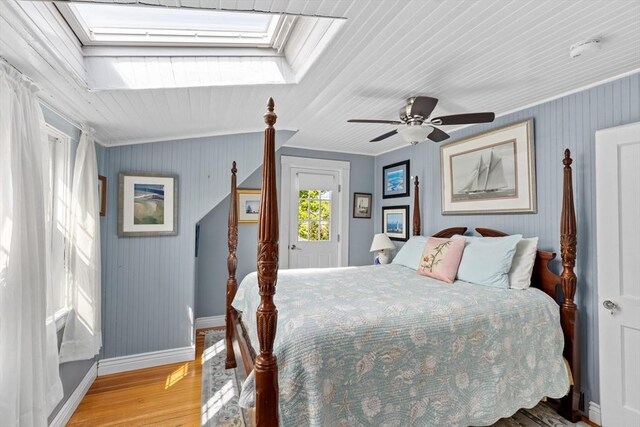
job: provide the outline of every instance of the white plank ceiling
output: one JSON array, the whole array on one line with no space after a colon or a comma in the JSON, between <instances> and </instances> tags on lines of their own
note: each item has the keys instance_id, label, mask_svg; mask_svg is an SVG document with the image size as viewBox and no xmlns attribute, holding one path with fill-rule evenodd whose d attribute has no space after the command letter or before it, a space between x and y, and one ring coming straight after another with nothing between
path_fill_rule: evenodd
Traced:
<instances>
[{"instance_id":1,"label":"white plank ceiling","mask_svg":"<svg viewBox=\"0 0 640 427\"><path fill-rule=\"evenodd\" d=\"M589 0L585 1L474 1L418 0L414 1L258 0L217 1L157 0L150 3L174 6L205 7L341 17L348 18L342 30L298 84L199 87L168 89L91 91L65 88L76 83L63 68L58 69L59 78L52 78L42 85L59 99L72 92L73 98L51 100L54 105L76 104L68 113L74 120L91 123L102 143L112 145L176 139L194 136L254 131L263 128L262 116L269 96L275 97L279 128L300 130L286 145L322 150L377 154L405 145L398 135L378 143L369 143L370 139L394 128L386 125L347 124L349 118L397 119L398 111L407 96L426 95L441 99L434 115L489 110L501 114L620 75L640 70L640 1ZM577 41L600 36L602 49L590 57L569 58L569 46ZM29 63L20 64L28 74Z\"/></svg>"}]
</instances>

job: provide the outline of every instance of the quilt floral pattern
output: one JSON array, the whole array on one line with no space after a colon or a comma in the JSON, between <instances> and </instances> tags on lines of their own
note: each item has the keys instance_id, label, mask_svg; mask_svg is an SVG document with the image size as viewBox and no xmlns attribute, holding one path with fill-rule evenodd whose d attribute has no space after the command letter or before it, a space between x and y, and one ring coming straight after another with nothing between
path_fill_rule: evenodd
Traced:
<instances>
[{"instance_id":1,"label":"quilt floral pattern","mask_svg":"<svg viewBox=\"0 0 640 427\"><path fill-rule=\"evenodd\" d=\"M279 365L280 413L282 426L451 426L488 425L523 408L533 408L544 396L560 398L569 390L569 379L562 359L563 339L557 303L538 289L516 290L491 288L458 281L451 285L416 274L414 270L392 264L386 265L329 269L279 270L275 300L279 315L274 349ZM242 282L232 305L240 312L252 342L257 350L256 311L259 301L256 273L251 273Z\"/></svg>"}]
</instances>

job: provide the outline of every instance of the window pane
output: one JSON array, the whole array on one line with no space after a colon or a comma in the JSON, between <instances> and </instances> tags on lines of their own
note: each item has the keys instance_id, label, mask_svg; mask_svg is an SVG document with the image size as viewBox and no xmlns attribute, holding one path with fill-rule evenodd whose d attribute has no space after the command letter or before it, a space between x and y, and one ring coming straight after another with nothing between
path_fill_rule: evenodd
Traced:
<instances>
[{"instance_id":1,"label":"window pane","mask_svg":"<svg viewBox=\"0 0 640 427\"><path fill-rule=\"evenodd\" d=\"M263 33L267 31L273 15L262 13L244 13L196 9L139 7L123 5L88 4L77 3L73 5L89 28L99 27L104 28L160 29L222 31L255 32Z\"/></svg>"},{"instance_id":2,"label":"window pane","mask_svg":"<svg viewBox=\"0 0 640 427\"><path fill-rule=\"evenodd\" d=\"M307 190L300 190L299 193L299 198L308 198L309 196L309 191Z\"/></svg>"},{"instance_id":3,"label":"window pane","mask_svg":"<svg viewBox=\"0 0 640 427\"><path fill-rule=\"evenodd\" d=\"M330 202L328 201L321 201L320 204L320 219L325 220L329 220L330 218Z\"/></svg>"},{"instance_id":4,"label":"window pane","mask_svg":"<svg viewBox=\"0 0 640 427\"><path fill-rule=\"evenodd\" d=\"M318 221L310 221L309 224L309 240L314 241L320 240L319 239L319 226Z\"/></svg>"},{"instance_id":5,"label":"window pane","mask_svg":"<svg viewBox=\"0 0 640 427\"><path fill-rule=\"evenodd\" d=\"M308 211L309 203L307 199L300 199L299 201L298 214L298 219L300 220L304 220L309 219L309 213Z\"/></svg>"},{"instance_id":6,"label":"window pane","mask_svg":"<svg viewBox=\"0 0 640 427\"><path fill-rule=\"evenodd\" d=\"M319 198L319 195L320 191L316 190L309 190L309 198L313 198L315 199Z\"/></svg>"},{"instance_id":7,"label":"window pane","mask_svg":"<svg viewBox=\"0 0 640 427\"><path fill-rule=\"evenodd\" d=\"M318 220L320 215L320 202L317 200L309 200L309 209L310 219L314 220Z\"/></svg>"},{"instance_id":8,"label":"window pane","mask_svg":"<svg viewBox=\"0 0 640 427\"><path fill-rule=\"evenodd\" d=\"M321 191L319 197L324 200L330 200L331 198L331 191Z\"/></svg>"},{"instance_id":9,"label":"window pane","mask_svg":"<svg viewBox=\"0 0 640 427\"><path fill-rule=\"evenodd\" d=\"M330 240L330 230L329 223L327 222L321 222L320 225L320 236L319 240L327 241Z\"/></svg>"},{"instance_id":10,"label":"window pane","mask_svg":"<svg viewBox=\"0 0 640 427\"><path fill-rule=\"evenodd\" d=\"M298 240L309 240L309 226L307 221L303 221L298 223Z\"/></svg>"}]
</instances>

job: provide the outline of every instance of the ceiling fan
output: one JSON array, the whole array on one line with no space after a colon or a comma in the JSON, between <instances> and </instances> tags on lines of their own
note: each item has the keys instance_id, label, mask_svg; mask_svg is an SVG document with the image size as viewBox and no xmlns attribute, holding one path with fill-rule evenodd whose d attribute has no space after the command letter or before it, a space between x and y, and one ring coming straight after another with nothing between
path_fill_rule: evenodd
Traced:
<instances>
[{"instance_id":1,"label":"ceiling fan","mask_svg":"<svg viewBox=\"0 0 640 427\"><path fill-rule=\"evenodd\" d=\"M400 109L400 121L394 120L356 119L351 119L347 121L350 123L377 123L407 126L388 132L373 139L369 142L378 142L394 135L400 133L404 140L414 145L426 140L427 138L434 142L441 142L449 138L449 134L434 126L451 125L459 125L492 122L495 118L495 114L491 112L471 113L450 115L432 118L430 116L438 102L438 99L425 96L407 98L407 104Z\"/></svg>"}]
</instances>

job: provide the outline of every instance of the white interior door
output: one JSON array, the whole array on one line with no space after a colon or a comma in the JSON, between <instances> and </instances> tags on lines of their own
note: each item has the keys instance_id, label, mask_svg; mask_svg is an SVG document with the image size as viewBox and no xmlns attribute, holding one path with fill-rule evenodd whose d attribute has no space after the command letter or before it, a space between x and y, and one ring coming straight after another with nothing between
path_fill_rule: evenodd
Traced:
<instances>
[{"instance_id":1,"label":"white interior door","mask_svg":"<svg viewBox=\"0 0 640 427\"><path fill-rule=\"evenodd\" d=\"M291 174L294 181L290 198L289 268L304 268L335 267L339 266L338 254L339 248L338 217L340 217L338 196L339 190L339 173L335 171L320 171L297 168L291 168Z\"/></svg>"},{"instance_id":2,"label":"white interior door","mask_svg":"<svg viewBox=\"0 0 640 427\"><path fill-rule=\"evenodd\" d=\"M349 162L282 156L282 203L280 257L280 265L284 268L317 268L347 266L348 261L348 239L343 237L348 235L349 183Z\"/></svg>"},{"instance_id":3,"label":"white interior door","mask_svg":"<svg viewBox=\"0 0 640 427\"><path fill-rule=\"evenodd\" d=\"M603 130L596 133L596 172L598 276L600 389L602 425L606 427L640 426L640 122L629 125Z\"/></svg>"}]
</instances>

